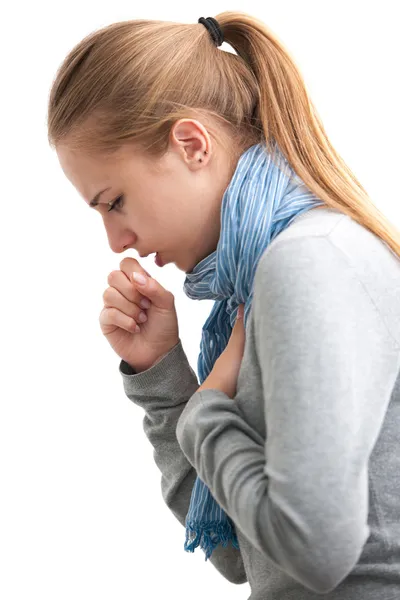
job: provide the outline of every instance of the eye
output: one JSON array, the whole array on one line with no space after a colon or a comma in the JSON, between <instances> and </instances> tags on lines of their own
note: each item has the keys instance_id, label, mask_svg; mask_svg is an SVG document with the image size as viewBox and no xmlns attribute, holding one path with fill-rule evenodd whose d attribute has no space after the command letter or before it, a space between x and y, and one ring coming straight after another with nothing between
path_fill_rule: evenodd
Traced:
<instances>
[{"instance_id":1,"label":"eye","mask_svg":"<svg viewBox=\"0 0 400 600\"><path fill-rule=\"evenodd\" d=\"M118 209L121 209L122 205L123 195L121 195L115 200L111 206L107 211L108 212L112 211L117 205Z\"/></svg>"}]
</instances>

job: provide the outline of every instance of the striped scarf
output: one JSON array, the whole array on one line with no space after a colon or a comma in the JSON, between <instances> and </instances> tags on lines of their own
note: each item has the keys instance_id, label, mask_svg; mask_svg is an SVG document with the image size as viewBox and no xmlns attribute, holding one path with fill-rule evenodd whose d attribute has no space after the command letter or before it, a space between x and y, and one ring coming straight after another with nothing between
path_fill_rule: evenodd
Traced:
<instances>
[{"instance_id":1,"label":"striped scarf","mask_svg":"<svg viewBox=\"0 0 400 600\"><path fill-rule=\"evenodd\" d=\"M324 203L312 193L298 177L276 145L271 155L263 142L249 148L240 156L233 176L222 198L221 213L221 233L216 251L200 261L187 276L184 283L184 292L191 299L212 299L216 300L209 316L203 326L198 365L198 371L201 385L210 373L215 362L226 347L236 320L238 306L244 303L244 327L250 310L253 296L253 281L259 260L268 246L298 215ZM193 489L188 513L186 519L186 540L184 546L185 551L192 552L200 545L208 559L219 542L225 548L231 540L233 546L240 549L234 524L215 500L206 485L197 477Z\"/></svg>"}]
</instances>

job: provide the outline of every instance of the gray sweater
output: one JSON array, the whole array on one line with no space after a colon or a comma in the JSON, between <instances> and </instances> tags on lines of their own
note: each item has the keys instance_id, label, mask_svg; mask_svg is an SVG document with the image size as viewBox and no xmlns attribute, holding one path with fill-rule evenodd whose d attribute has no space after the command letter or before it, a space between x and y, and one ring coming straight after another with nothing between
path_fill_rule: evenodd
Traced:
<instances>
[{"instance_id":1,"label":"gray sweater","mask_svg":"<svg viewBox=\"0 0 400 600\"><path fill-rule=\"evenodd\" d=\"M314 600L322 595L333 600L399 600L400 592L400 261L383 241L349 217L329 208L304 212L273 240L262 256L255 275L253 302L246 329L246 343L234 400L218 390L195 391L200 385L180 342L155 366L138 374L123 360L119 367L127 397L144 410L143 429L154 449L154 459L161 472L161 493L167 506L184 527L193 486L197 472L236 527L240 549L217 546L208 562L233 584L250 583L251 600ZM175 544L183 550L185 528Z\"/></svg>"}]
</instances>

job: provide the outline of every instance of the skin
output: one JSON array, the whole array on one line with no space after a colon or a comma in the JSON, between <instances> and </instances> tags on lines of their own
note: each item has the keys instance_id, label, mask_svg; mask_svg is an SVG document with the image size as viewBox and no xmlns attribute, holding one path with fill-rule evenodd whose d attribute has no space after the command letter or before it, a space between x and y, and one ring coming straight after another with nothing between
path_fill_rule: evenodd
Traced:
<instances>
[{"instance_id":1,"label":"skin","mask_svg":"<svg viewBox=\"0 0 400 600\"><path fill-rule=\"evenodd\" d=\"M89 209L101 213L111 250L116 253L122 253L128 248L133 248L141 255L157 252L161 254L164 264L172 262L181 270L188 274L202 260L216 250L220 235L220 214L223 195L232 177L241 151L233 158L222 148L211 140L209 133L202 123L194 119L179 119L171 129L168 150L160 160L150 158L132 144L123 146L120 151L111 158L90 155L70 149L67 140L55 149L64 174L87 203L101 190L110 187L100 198L98 207ZM108 213L108 203L117 199L121 195L125 196L119 206Z\"/></svg>"}]
</instances>

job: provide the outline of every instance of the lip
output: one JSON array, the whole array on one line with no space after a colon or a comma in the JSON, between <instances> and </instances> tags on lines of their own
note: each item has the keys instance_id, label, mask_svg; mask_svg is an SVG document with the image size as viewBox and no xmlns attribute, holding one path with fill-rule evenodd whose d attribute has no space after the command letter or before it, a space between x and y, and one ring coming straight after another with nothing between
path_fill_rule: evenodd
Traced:
<instances>
[{"instance_id":1,"label":"lip","mask_svg":"<svg viewBox=\"0 0 400 600\"><path fill-rule=\"evenodd\" d=\"M166 263L167 265L167 261L164 261L162 258L160 253L158 251L156 254L155 261L157 265L157 266L161 267L165 266Z\"/></svg>"},{"instance_id":2,"label":"lip","mask_svg":"<svg viewBox=\"0 0 400 600\"><path fill-rule=\"evenodd\" d=\"M140 254L138 255L142 258L145 258L149 256L150 254L154 254L157 252L155 251L151 252L147 253L149 254Z\"/></svg>"}]
</instances>

